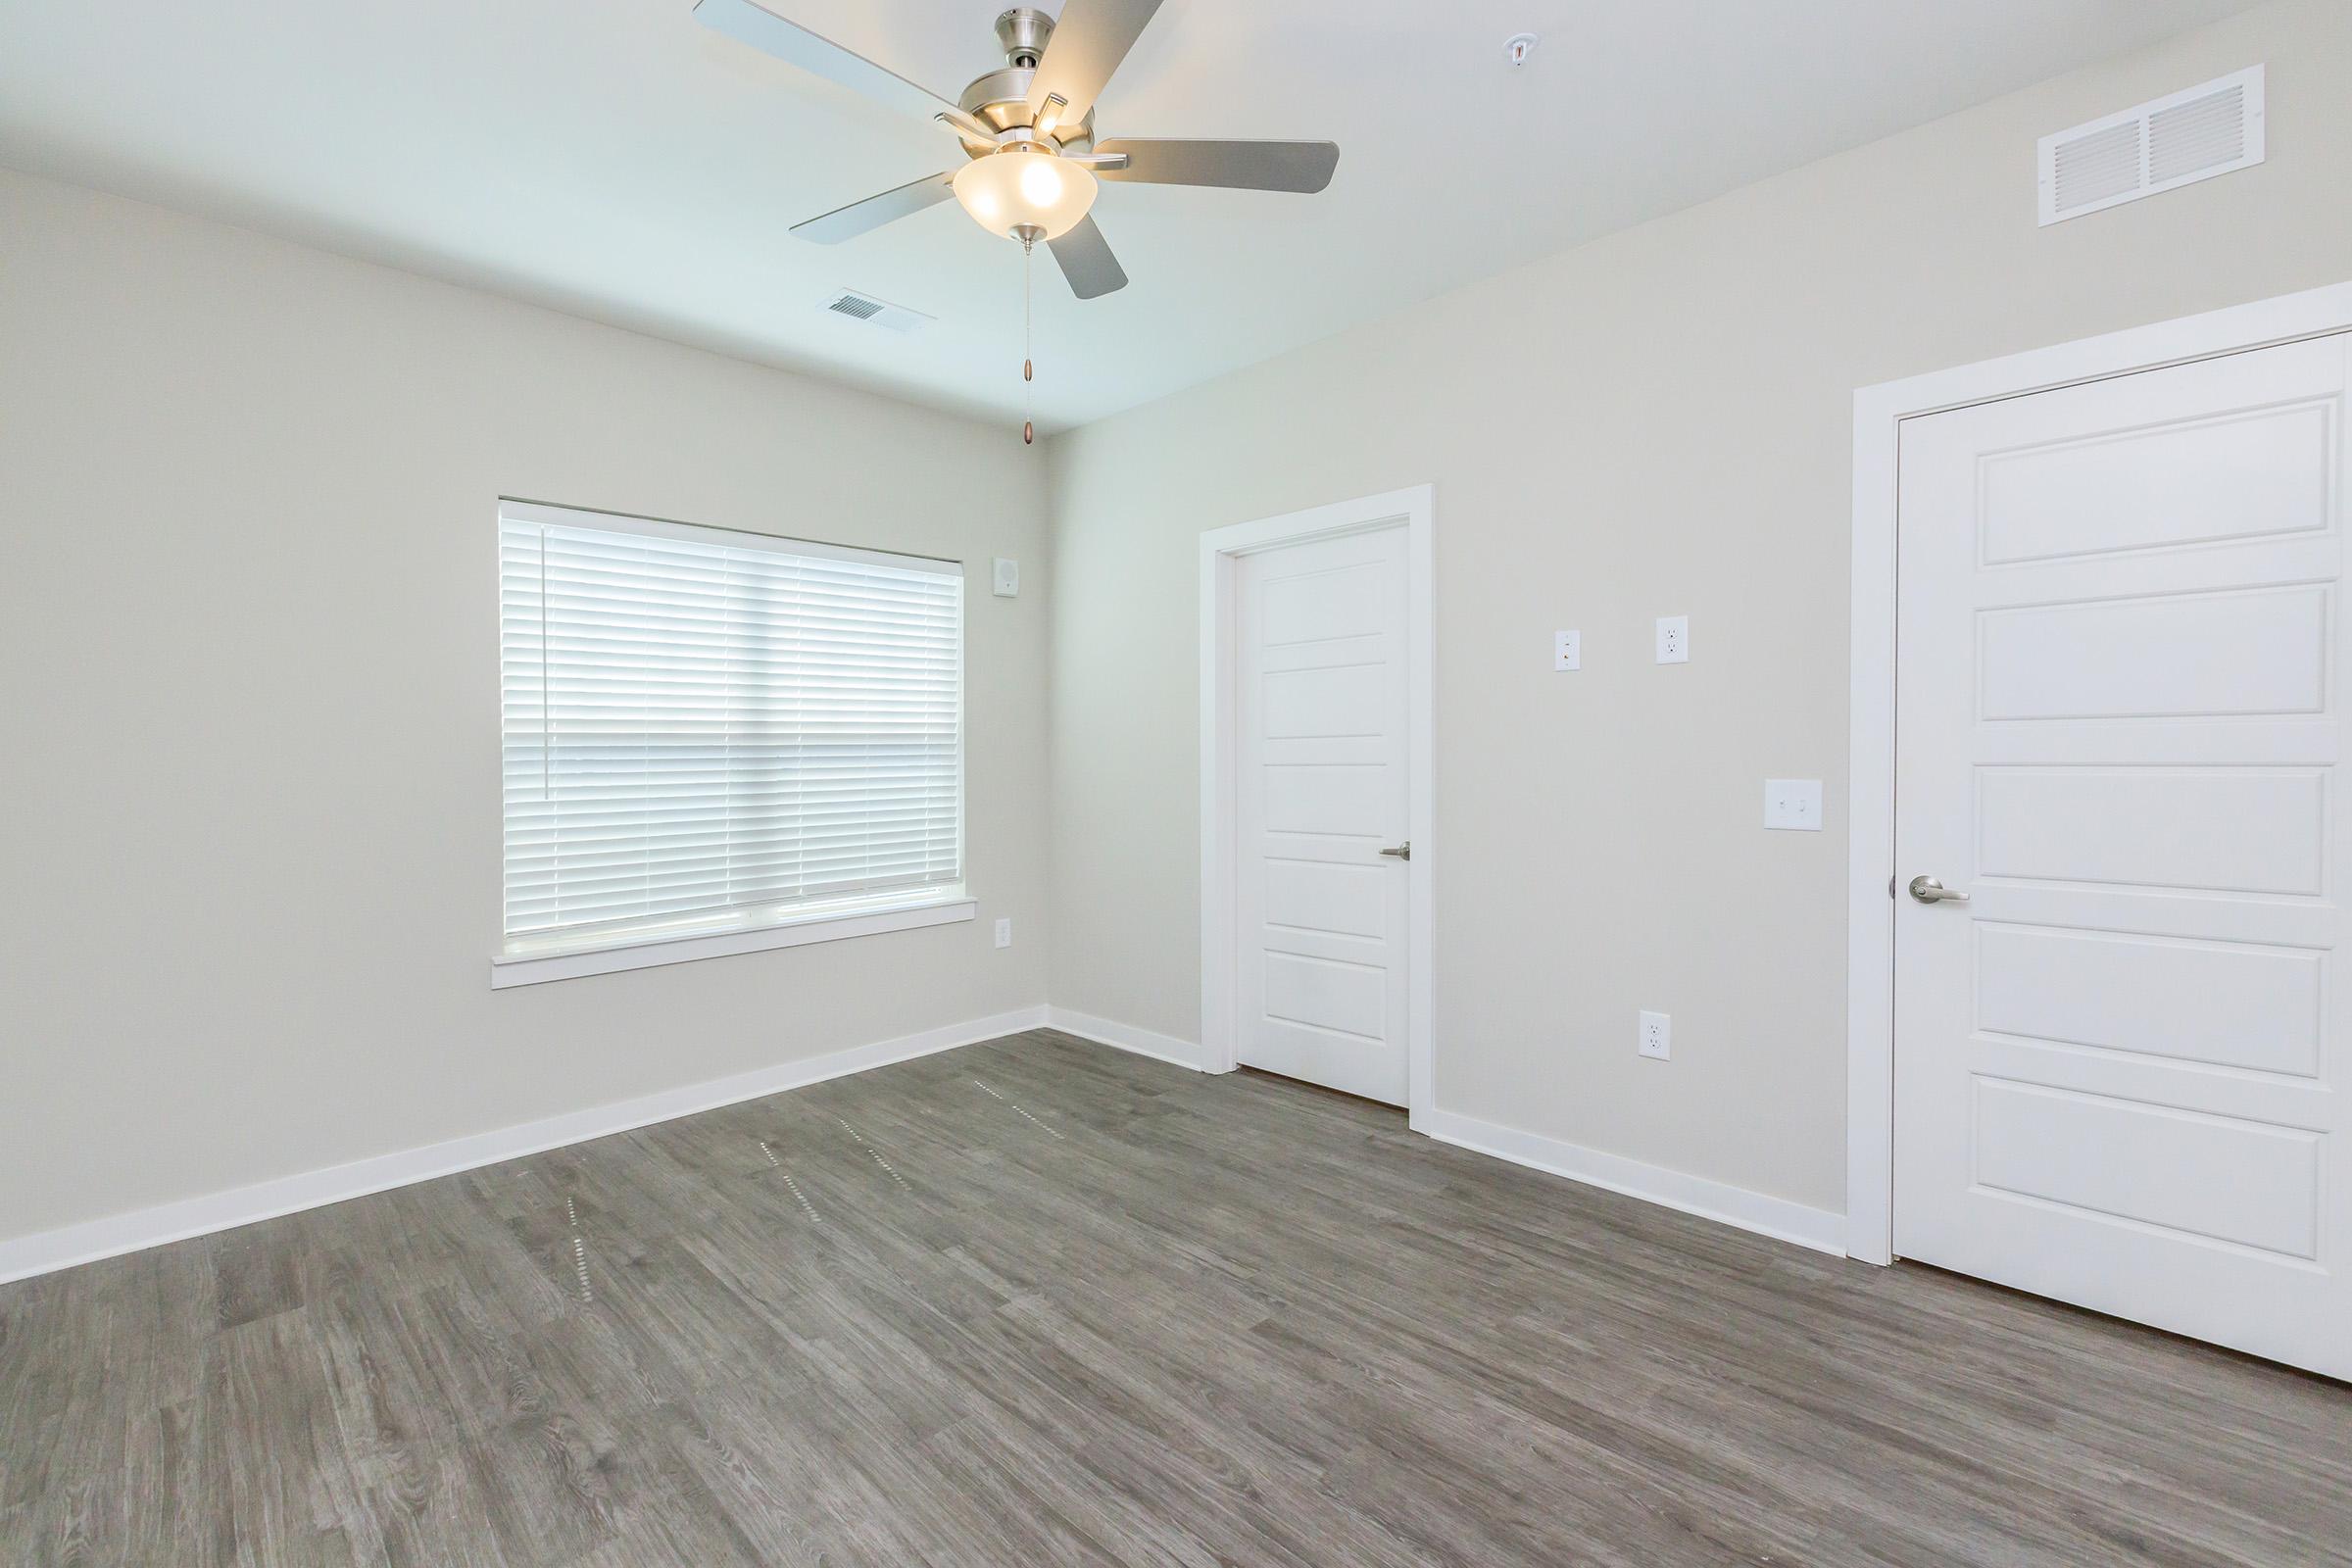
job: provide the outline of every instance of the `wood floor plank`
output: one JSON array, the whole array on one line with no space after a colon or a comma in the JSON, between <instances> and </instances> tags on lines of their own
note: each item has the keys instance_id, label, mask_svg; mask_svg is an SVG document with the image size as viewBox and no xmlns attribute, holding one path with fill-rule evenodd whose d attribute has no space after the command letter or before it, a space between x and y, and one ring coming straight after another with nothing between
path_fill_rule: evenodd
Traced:
<instances>
[{"instance_id":1,"label":"wood floor plank","mask_svg":"<svg viewBox=\"0 0 2352 1568\"><path fill-rule=\"evenodd\" d=\"M235 1568L354 1563L507 1568L1140 1564L1271 1568L1553 1564L2248 1568L2352 1566L2352 1390L1925 1269L1860 1267L1413 1137L1388 1109L1251 1074L1213 1079L1043 1030L0 1289L0 1563Z\"/></svg>"}]
</instances>

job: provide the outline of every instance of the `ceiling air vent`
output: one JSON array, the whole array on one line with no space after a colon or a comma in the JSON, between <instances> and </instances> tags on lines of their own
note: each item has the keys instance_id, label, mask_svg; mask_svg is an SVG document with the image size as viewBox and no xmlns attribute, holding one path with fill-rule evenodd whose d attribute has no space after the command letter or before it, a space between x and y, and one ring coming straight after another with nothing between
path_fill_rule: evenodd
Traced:
<instances>
[{"instance_id":1,"label":"ceiling air vent","mask_svg":"<svg viewBox=\"0 0 2352 1568\"><path fill-rule=\"evenodd\" d=\"M2264 113L2264 68L2257 67L2041 139L2039 146L2039 217L2043 226L2262 163L2265 157Z\"/></svg>"},{"instance_id":2,"label":"ceiling air vent","mask_svg":"<svg viewBox=\"0 0 2352 1568\"><path fill-rule=\"evenodd\" d=\"M903 334L910 334L933 322L935 318L862 294L851 291L839 291L826 298L824 309L831 313L890 329Z\"/></svg>"}]
</instances>

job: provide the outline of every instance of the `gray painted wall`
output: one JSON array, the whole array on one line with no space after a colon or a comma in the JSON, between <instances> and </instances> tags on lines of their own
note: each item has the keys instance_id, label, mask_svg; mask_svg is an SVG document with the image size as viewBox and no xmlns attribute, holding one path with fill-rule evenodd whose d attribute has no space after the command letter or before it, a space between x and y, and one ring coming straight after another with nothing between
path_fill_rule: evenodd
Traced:
<instances>
[{"instance_id":1,"label":"gray painted wall","mask_svg":"<svg viewBox=\"0 0 2352 1568\"><path fill-rule=\"evenodd\" d=\"M514 1124L1044 1002L1187 1039L1198 1035L1195 547L1203 528L1429 480L1439 495L1439 1103L1446 1109L1826 1208L1841 1208L1845 607L1850 393L1885 379L2352 276L2352 10L2333 0L2281 3L1483 283L1051 443L1040 466L1006 433L79 189L0 174L0 1239ZM981 922L492 994L499 895L493 501L500 492L1027 567L1020 600L969 596L969 840ZM2035 136L2260 60L2271 66L2272 160L2265 168L2044 231L2033 222ZM1758 826L1763 777L1825 776L1830 832L1769 836ZM1691 615L1693 662L1650 662L1651 619ZM1634 1055L1635 1010L1675 1014L1673 1063ZM1548 636L1583 629L1585 670L1553 675ZM988 945L998 914L1017 919L1012 950Z\"/></svg>"},{"instance_id":2,"label":"gray painted wall","mask_svg":"<svg viewBox=\"0 0 2352 1568\"><path fill-rule=\"evenodd\" d=\"M0 172L0 1238L436 1142L1042 1003L1045 977L1045 588L1038 464L1016 435L76 188ZM491 993L487 965L501 932L495 500L502 493L967 560L969 867L980 922ZM988 559L1023 559L1023 597L990 597ZM992 949L996 915L1016 918L1016 946Z\"/></svg>"},{"instance_id":3,"label":"gray painted wall","mask_svg":"<svg viewBox=\"0 0 2352 1568\"><path fill-rule=\"evenodd\" d=\"M1433 480L1437 491L1437 1101L1441 1108L1831 1210L1843 1205L1845 754L1851 395L1859 386L2352 277L2352 9L2335 0L2288 0L1493 279L1052 442L1054 517L1054 1002L1121 1022L1198 1040L1197 543L1202 529ZM2043 230L2034 224L2036 137L2260 61L2269 66L2271 157L2266 167ZM1827 833L1766 833L1759 824L1766 776L1826 779ZM1691 616L1691 663L1655 666L1651 622L1669 612ZM1673 1014L1673 1062L1635 1055L1636 1012ZM1582 629L1583 671L1551 672L1549 636Z\"/></svg>"}]
</instances>

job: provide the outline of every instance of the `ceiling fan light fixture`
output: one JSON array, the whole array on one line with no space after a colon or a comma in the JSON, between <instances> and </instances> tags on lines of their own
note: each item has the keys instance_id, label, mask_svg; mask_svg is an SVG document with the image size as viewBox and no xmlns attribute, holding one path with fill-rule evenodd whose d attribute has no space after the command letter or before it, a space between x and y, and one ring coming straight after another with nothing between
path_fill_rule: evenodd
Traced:
<instances>
[{"instance_id":1,"label":"ceiling fan light fixture","mask_svg":"<svg viewBox=\"0 0 2352 1568\"><path fill-rule=\"evenodd\" d=\"M999 153L975 159L954 174L953 189L959 204L982 226L1004 237L1017 237L1016 230L1031 228L1048 241L1060 236L1085 220L1100 189L1095 175L1083 166L1067 163L1053 154L1017 144Z\"/></svg>"}]
</instances>

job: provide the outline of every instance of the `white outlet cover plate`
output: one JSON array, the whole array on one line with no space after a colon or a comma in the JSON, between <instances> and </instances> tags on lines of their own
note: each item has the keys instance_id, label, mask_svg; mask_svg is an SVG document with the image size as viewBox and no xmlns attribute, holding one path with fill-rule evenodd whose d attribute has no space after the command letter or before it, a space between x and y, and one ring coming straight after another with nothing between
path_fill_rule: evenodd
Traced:
<instances>
[{"instance_id":1,"label":"white outlet cover plate","mask_svg":"<svg viewBox=\"0 0 2352 1568\"><path fill-rule=\"evenodd\" d=\"M1670 1059L1671 1046L1671 1024L1669 1014L1644 1010L1640 1013L1637 1045L1639 1054L1645 1057L1662 1060Z\"/></svg>"},{"instance_id":2,"label":"white outlet cover plate","mask_svg":"<svg viewBox=\"0 0 2352 1568\"><path fill-rule=\"evenodd\" d=\"M1561 630L1554 633L1554 671L1574 671L1581 668L1581 633L1575 630Z\"/></svg>"},{"instance_id":3,"label":"white outlet cover plate","mask_svg":"<svg viewBox=\"0 0 2352 1568\"><path fill-rule=\"evenodd\" d=\"M1689 617L1685 615L1659 617L1656 623L1656 661L1659 664L1688 662L1690 651Z\"/></svg>"},{"instance_id":4,"label":"white outlet cover plate","mask_svg":"<svg viewBox=\"0 0 2352 1568\"><path fill-rule=\"evenodd\" d=\"M1012 921L1008 918L999 918L995 923L995 946L1000 949L1008 948L1012 942Z\"/></svg>"},{"instance_id":5,"label":"white outlet cover plate","mask_svg":"<svg viewBox=\"0 0 2352 1568\"><path fill-rule=\"evenodd\" d=\"M1017 561L1004 558L995 558L992 564L992 593L999 597L1017 597L1019 585L1019 570Z\"/></svg>"},{"instance_id":6,"label":"white outlet cover plate","mask_svg":"<svg viewBox=\"0 0 2352 1568\"><path fill-rule=\"evenodd\" d=\"M1765 784L1764 826L1769 829L1820 832L1823 826L1822 784L1821 780L1768 779Z\"/></svg>"}]
</instances>

